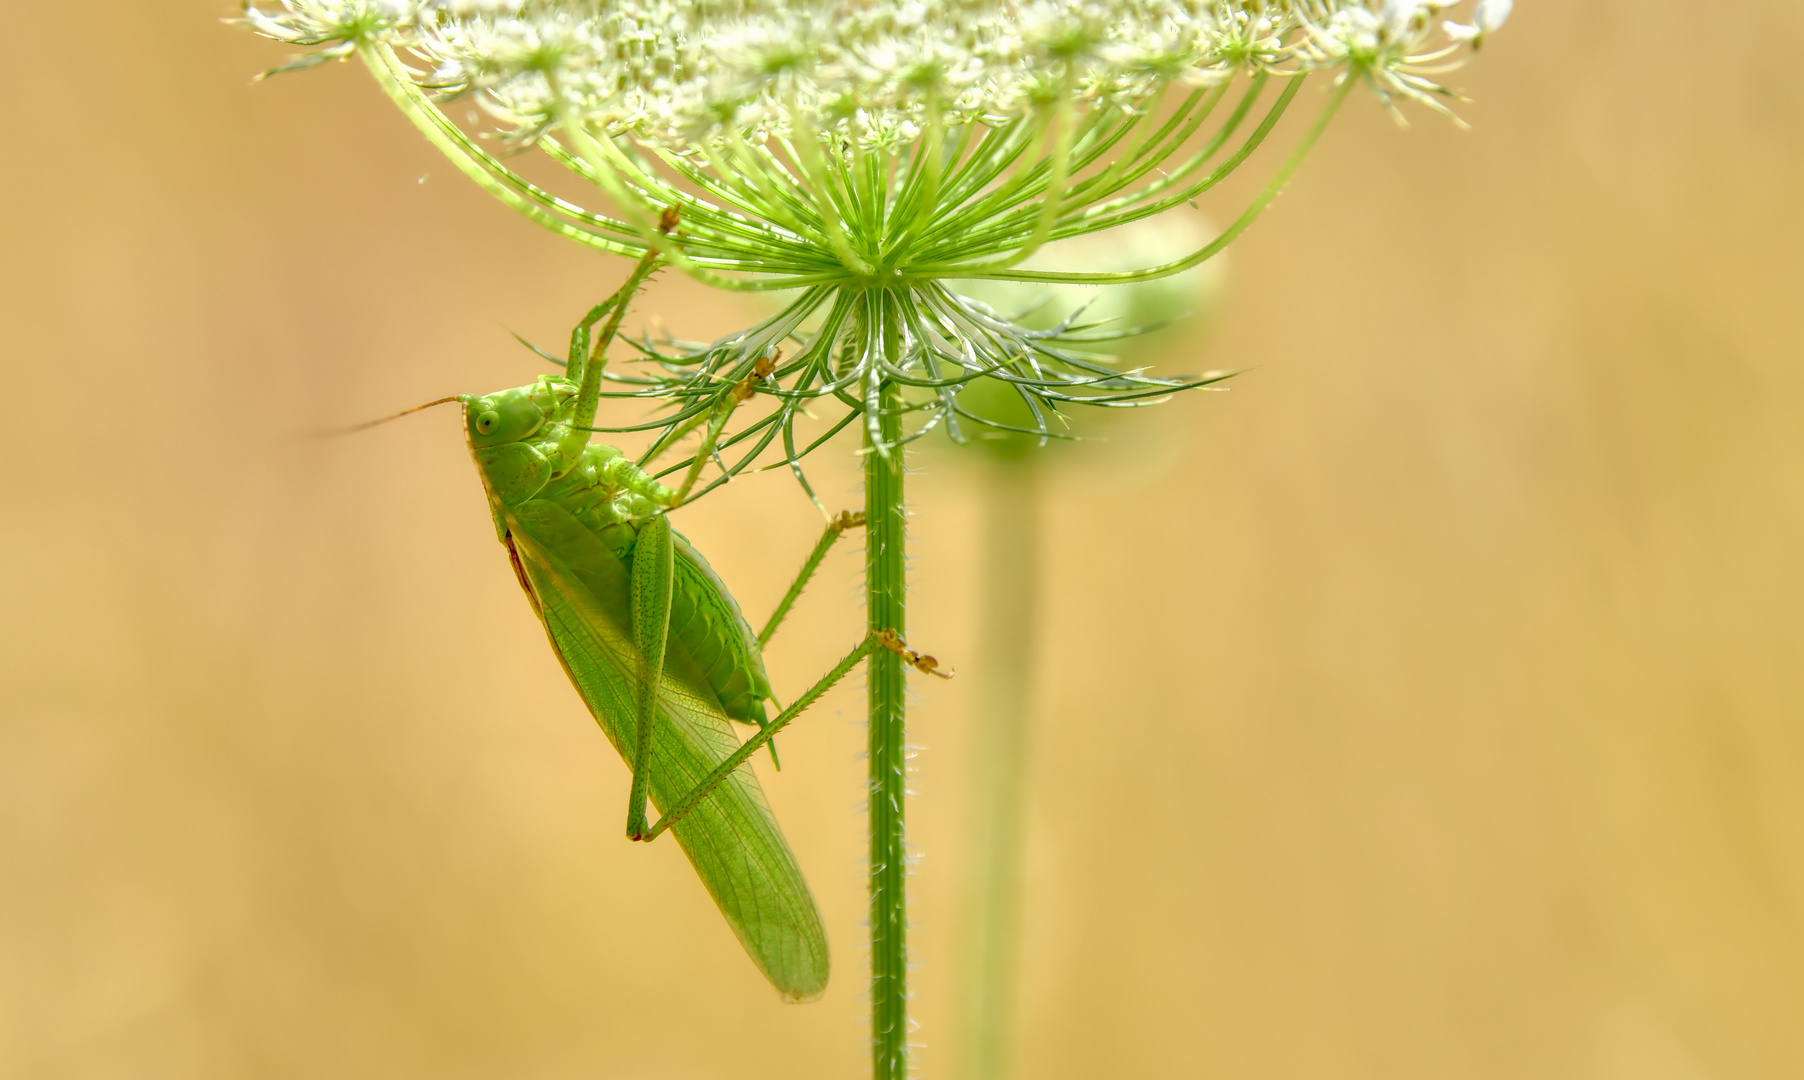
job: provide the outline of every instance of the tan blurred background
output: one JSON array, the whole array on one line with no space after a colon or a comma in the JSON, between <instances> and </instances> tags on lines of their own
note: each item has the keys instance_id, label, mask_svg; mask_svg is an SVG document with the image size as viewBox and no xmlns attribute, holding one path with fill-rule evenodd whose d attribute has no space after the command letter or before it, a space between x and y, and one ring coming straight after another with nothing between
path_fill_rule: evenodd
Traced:
<instances>
[{"instance_id":1,"label":"tan blurred background","mask_svg":"<svg viewBox=\"0 0 1804 1080\"><path fill-rule=\"evenodd\" d=\"M1804 10L1792 0L1530 0L1467 72L1469 133L1422 115L1405 131L1360 97L1272 213L1237 246L1220 319L1178 367L1252 366L1231 391L1169 406L1141 469L1067 471L1050 494L1044 713L1033 765L1023 1076L1683 1080L1804 1076L1804 93L1794 75ZM837 981L820 1005L782 1007L744 959L673 847L633 848L618 837L626 777L556 668L496 545L452 417L432 413L349 440L295 437L443 394L525 382L538 367L504 329L552 341L624 269L537 231L456 177L351 66L247 86L283 50L218 24L221 0L11 5L12 116L0 216L5 461L0 490L0 1075L24 1078L435 1077L854 1078L864 1068L860 692L842 689L785 742L786 772L766 782L829 919ZM919 689L915 932L922 1075L943 1075L971 677ZM790 483L773 473L712 496L682 521L753 613L767 612L820 524ZM969 670L975 484L938 457L915 476L915 639ZM861 622L852 552L837 555L770 656L780 687L793 694L847 644ZM691 337L724 332L747 314L714 294L666 281L642 304ZM858 499L849 454L820 461L829 501Z\"/></svg>"}]
</instances>

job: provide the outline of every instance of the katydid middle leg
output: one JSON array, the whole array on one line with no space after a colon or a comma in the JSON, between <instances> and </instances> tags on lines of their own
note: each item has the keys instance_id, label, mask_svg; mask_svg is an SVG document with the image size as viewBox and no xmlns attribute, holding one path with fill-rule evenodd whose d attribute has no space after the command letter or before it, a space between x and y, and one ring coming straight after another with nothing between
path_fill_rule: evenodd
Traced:
<instances>
[{"instance_id":1,"label":"katydid middle leg","mask_svg":"<svg viewBox=\"0 0 1804 1080\"><path fill-rule=\"evenodd\" d=\"M838 517L830 520L818 542L807 558L800 572L758 635L758 643L761 648L767 646L781 623L797 600L833 545L845 531L864 525L864 512L842 511Z\"/></svg>"},{"instance_id":2,"label":"katydid middle leg","mask_svg":"<svg viewBox=\"0 0 1804 1080\"><path fill-rule=\"evenodd\" d=\"M842 511L838 517L831 520L794 581L757 638L760 649L766 647L789 610L797 600L835 542L848 529L863 525L863 512ZM781 766L773 739L768 743L773 764L780 772ZM769 723L760 721L761 732L769 730Z\"/></svg>"},{"instance_id":3,"label":"katydid middle leg","mask_svg":"<svg viewBox=\"0 0 1804 1080\"><path fill-rule=\"evenodd\" d=\"M717 443L731 417L738 407L756 393L758 384L774 372L780 352L756 360L751 369L711 410L712 415L702 414L675 431L668 433L662 441L668 443L706 422L701 442L683 478L678 485L670 505L674 507L683 504L699 478L707 460L714 456Z\"/></svg>"}]
</instances>

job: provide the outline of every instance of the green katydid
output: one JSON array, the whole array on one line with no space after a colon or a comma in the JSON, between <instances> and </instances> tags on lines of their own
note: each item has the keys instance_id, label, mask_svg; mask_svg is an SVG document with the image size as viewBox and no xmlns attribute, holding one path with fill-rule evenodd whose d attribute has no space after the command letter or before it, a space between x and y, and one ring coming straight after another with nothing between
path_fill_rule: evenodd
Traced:
<instances>
[{"instance_id":1,"label":"green katydid","mask_svg":"<svg viewBox=\"0 0 1804 1080\"><path fill-rule=\"evenodd\" d=\"M605 348L617 331L628 301L657 265L654 251L641 261L621 291L591 311L573 332L566 372L496 393L440 399L461 403L467 440L511 565L568 676L608 738L632 770L627 826L629 839L649 841L670 830L754 963L788 1000L809 1001L825 990L829 965L825 934L812 896L746 760L875 648L890 648L923 672L938 674L934 660L909 650L893 632L873 633L774 720L768 720L764 702L774 699L760 652L838 535L862 522L862 515L841 514L828 528L762 634L754 635L727 588L699 553L670 527L665 511L680 505L699 468L675 492L665 488L614 447L591 443ZM760 365L728 399L728 410L747 398L769 365ZM706 427L696 461L703 461L726 419L720 416ZM758 725L758 733L739 744L729 721ZM648 800L665 813L654 826L646 822ZM608 320L590 347L590 331L604 316Z\"/></svg>"}]
</instances>

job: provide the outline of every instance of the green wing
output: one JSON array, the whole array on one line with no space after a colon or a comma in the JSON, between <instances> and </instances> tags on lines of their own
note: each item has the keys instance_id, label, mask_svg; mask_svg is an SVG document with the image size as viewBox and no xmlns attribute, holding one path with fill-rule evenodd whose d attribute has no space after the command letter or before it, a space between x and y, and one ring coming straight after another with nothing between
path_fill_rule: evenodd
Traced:
<instances>
[{"instance_id":1,"label":"green wing","mask_svg":"<svg viewBox=\"0 0 1804 1080\"><path fill-rule=\"evenodd\" d=\"M742 768L670 830L754 963L787 999L810 1000L825 991L829 967L825 934L812 895L750 768ZM506 513L515 563L567 673L618 753L634 745L636 656L630 632L626 566L568 512L550 502L533 500ZM738 747L738 739L712 691L669 670L660 685L661 719L652 741L651 801L660 808L672 805Z\"/></svg>"}]
</instances>

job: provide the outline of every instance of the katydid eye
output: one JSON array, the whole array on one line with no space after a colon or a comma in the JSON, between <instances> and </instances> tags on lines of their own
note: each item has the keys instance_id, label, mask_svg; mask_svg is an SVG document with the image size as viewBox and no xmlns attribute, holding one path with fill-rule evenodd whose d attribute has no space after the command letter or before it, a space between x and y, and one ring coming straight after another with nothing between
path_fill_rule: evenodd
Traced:
<instances>
[{"instance_id":1,"label":"katydid eye","mask_svg":"<svg viewBox=\"0 0 1804 1080\"><path fill-rule=\"evenodd\" d=\"M500 418L497 412L491 411L485 411L478 415L475 422L475 428L478 433L486 435L493 432L499 423Z\"/></svg>"}]
</instances>

